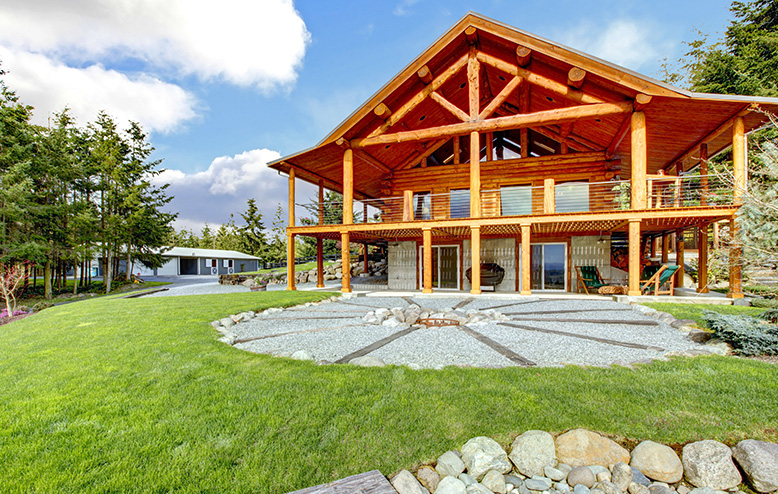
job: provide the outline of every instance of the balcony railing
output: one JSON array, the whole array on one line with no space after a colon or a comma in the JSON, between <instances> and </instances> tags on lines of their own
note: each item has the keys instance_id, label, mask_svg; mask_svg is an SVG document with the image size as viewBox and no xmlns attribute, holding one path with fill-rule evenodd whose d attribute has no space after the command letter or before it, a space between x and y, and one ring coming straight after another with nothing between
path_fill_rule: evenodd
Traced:
<instances>
[{"instance_id":1,"label":"balcony railing","mask_svg":"<svg viewBox=\"0 0 778 494\"><path fill-rule=\"evenodd\" d=\"M481 191L481 217L508 217L575 212L602 212L631 209L631 185L629 181L585 182L572 182L556 183L548 181L542 186L516 185ZM354 223L390 223L431 220L442 220L471 217L470 190L464 189L438 194L406 192L403 196L395 196L354 202ZM642 209L691 207L725 205L732 204L732 187L714 176L673 176L661 177L653 176L647 180L647 204ZM320 207L318 203L297 205L307 213L295 223L302 226L321 224L342 224L342 202L325 202Z\"/></svg>"}]
</instances>

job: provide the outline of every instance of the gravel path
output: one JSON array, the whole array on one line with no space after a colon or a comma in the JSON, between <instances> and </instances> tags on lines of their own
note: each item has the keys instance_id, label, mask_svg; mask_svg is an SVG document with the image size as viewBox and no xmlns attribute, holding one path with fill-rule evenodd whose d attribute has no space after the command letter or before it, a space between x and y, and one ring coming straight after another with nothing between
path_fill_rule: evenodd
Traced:
<instances>
[{"instance_id":1,"label":"gravel path","mask_svg":"<svg viewBox=\"0 0 778 494\"><path fill-rule=\"evenodd\" d=\"M683 332L657 321L626 305L606 300L522 298L494 298L369 296L345 298L336 301L295 307L281 311L261 314L257 318L238 324L231 329L237 336L237 347L248 351L287 356L302 349L318 361L334 362L363 348L365 356L381 358L386 364L407 365L413 368L442 368L446 366L505 367L521 365L527 361L538 366L588 365L596 366L623 365L663 358L666 353L700 350L705 347L688 339ZM490 320L461 327L420 327L375 349L376 342L404 330L408 326L390 326L365 323L362 317L378 308L407 308L413 303L436 312L480 310L493 310L507 316L507 321Z\"/></svg>"}]
</instances>

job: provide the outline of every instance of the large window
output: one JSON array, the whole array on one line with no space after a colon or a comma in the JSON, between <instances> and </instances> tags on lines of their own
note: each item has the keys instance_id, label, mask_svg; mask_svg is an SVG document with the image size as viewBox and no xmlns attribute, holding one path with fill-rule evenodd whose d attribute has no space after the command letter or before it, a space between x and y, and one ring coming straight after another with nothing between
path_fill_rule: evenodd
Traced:
<instances>
[{"instance_id":1,"label":"large window","mask_svg":"<svg viewBox=\"0 0 778 494\"><path fill-rule=\"evenodd\" d=\"M508 186L500 188L501 208L501 214L504 216L519 215L527 215L532 214L532 189L530 185L520 185L518 186Z\"/></svg>"},{"instance_id":2,"label":"large window","mask_svg":"<svg viewBox=\"0 0 778 494\"><path fill-rule=\"evenodd\" d=\"M414 219L419 220L427 220L431 219L431 199L430 192L416 192L413 197Z\"/></svg>"},{"instance_id":3,"label":"large window","mask_svg":"<svg viewBox=\"0 0 778 494\"><path fill-rule=\"evenodd\" d=\"M555 189L555 200L556 212L576 212L589 211L589 186L588 182L568 182L564 183L556 184Z\"/></svg>"},{"instance_id":4,"label":"large window","mask_svg":"<svg viewBox=\"0 0 778 494\"><path fill-rule=\"evenodd\" d=\"M470 217L470 189L462 189L458 190L450 190L450 218L466 218Z\"/></svg>"}]
</instances>

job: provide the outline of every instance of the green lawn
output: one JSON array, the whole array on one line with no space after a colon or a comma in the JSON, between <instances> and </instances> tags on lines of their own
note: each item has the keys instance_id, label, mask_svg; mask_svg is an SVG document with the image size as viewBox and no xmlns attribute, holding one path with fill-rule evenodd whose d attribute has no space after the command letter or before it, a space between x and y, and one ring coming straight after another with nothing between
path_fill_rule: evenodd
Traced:
<instances>
[{"instance_id":1,"label":"green lawn","mask_svg":"<svg viewBox=\"0 0 778 494\"><path fill-rule=\"evenodd\" d=\"M660 303L643 303L641 304L671 314L678 319L690 319L695 321L700 327L707 328L707 324L702 317L703 310L715 311L723 314L756 316L767 310L763 308L726 305L692 304Z\"/></svg>"},{"instance_id":2,"label":"green lawn","mask_svg":"<svg viewBox=\"0 0 778 494\"><path fill-rule=\"evenodd\" d=\"M240 273L237 274L252 275L262 274L277 273L286 273L287 269L286 267L281 267L283 268L265 269L255 271ZM300 264L296 264L295 267L296 272L300 272L305 271L316 269L317 265L316 261ZM331 261L324 261L324 266L326 267L331 265L334 263Z\"/></svg>"},{"instance_id":3,"label":"green lawn","mask_svg":"<svg viewBox=\"0 0 778 494\"><path fill-rule=\"evenodd\" d=\"M658 362L632 370L624 368L459 369L413 371L402 367L366 368L338 365L325 366L247 353L217 342L218 335L207 322L229 313L314 300L329 294L302 292L269 292L203 296L127 299L104 297L52 308L0 328L0 478L3 492L286 492L376 468L386 475L431 459L477 435L492 436L506 446L514 435L533 428L557 432L580 426L633 440L651 439L675 444L709 437L731 443L747 437L778 441L778 371L770 364L733 358L709 357Z\"/></svg>"}]
</instances>

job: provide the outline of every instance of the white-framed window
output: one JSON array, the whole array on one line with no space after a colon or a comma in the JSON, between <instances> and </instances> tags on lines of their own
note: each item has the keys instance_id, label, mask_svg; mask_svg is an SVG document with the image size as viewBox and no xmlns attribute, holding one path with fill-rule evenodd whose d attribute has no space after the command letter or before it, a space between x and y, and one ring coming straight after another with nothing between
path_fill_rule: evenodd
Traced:
<instances>
[{"instance_id":1,"label":"white-framed window","mask_svg":"<svg viewBox=\"0 0 778 494\"><path fill-rule=\"evenodd\" d=\"M226 268L232 268L233 266L233 260L229 260L225 259L224 261L223 259L223 267Z\"/></svg>"}]
</instances>

